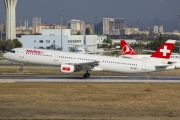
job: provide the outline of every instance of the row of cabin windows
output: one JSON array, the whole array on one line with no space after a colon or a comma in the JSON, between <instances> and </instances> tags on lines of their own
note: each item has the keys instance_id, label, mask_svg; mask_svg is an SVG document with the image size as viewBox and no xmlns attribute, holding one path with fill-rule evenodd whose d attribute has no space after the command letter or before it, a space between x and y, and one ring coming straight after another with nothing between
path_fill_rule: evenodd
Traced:
<instances>
[{"instance_id":1,"label":"row of cabin windows","mask_svg":"<svg viewBox=\"0 0 180 120\"><path fill-rule=\"evenodd\" d=\"M106 61L103 60L104 63L108 63L119 64L130 65L137 66L137 64L127 63L118 62ZM36 55L47 56L52 57L52 55L42 54L37 54L25 53L31 55ZM80 58L76 58L79 60L93 61L95 60L92 59L88 59ZM59 58L62 58L73 59L73 57L59 56ZM74 59L76 59L75 57Z\"/></svg>"},{"instance_id":2,"label":"row of cabin windows","mask_svg":"<svg viewBox=\"0 0 180 120\"><path fill-rule=\"evenodd\" d=\"M79 58L74 57L74 59L82 60L91 61L95 61L93 59L89 59ZM73 57L60 56L58 57L60 58L64 58L73 59Z\"/></svg>"},{"instance_id":3,"label":"row of cabin windows","mask_svg":"<svg viewBox=\"0 0 180 120\"><path fill-rule=\"evenodd\" d=\"M44 54L35 54L31 53L27 53L25 54L32 55L36 55L43 56L47 56L52 57L52 55Z\"/></svg>"},{"instance_id":4,"label":"row of cabin windows","mask_svg":"<svg viewBox=\"0 0 180 120\"><path fill-rule=\"evenodd\" d=\"M47 56L52 57L52 55L44 54L35 54L31 53L27 53L25 54L32 55L36 55L43 56ZM95 61L91 59L90 59L76 58L79 60L84 60L91 61ZM73 59L73 57L60 56L58 57L60 58L64 58ZM76 59L75 57L74 59Z\"/></svg>"},{"instance_id":5,"label":"row of cabin windows","mask_svg":"<svg viewBox=\"0 0 180 120\"><path fill-rule=\"evenodd\" d=\"M103 62L108 63L119 64L130 65L137 66L137 64L127 63L118 62L108 61L104 61L103 59Z\"/></svg>"}]
</instances>

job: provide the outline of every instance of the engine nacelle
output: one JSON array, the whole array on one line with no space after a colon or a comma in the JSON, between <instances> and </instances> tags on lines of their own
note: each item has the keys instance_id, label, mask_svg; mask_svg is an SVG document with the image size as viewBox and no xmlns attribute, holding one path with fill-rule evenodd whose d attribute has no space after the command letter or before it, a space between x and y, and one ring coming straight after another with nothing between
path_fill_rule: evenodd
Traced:
<instances>
[{"instance_id":1,"label":"engine nacelle","mask_svg":"<svg viewBox=\"0 0 180 120\"><path fill-rule=\"evenodd\" d=\"M180 63L175 63L173 64L175 67L175 69L180 69Z\"/></svg>"},{"instance_id":2,"label":"engine nacelle","mask_svg":"<svg viewBox=\"0 0 180 120\"><path fill-rule=\"evenodd\" d=\"M74 65L69 65L63 64L65 65L61 65L61 72L66 73L73 73L75 70Z\"/></svg>"}]
</instances>

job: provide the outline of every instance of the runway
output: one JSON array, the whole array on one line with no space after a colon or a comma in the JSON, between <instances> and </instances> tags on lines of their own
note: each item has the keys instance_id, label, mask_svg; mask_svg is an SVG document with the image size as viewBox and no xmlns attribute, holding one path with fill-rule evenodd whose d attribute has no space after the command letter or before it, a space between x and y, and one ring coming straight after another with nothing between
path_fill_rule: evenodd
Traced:
<instances>
[{"instance_id":1,"label":"runway","mask_svg":"<svg viewBox=\"0 0 180 120\"><path fill-rule=\"evenodd\" d=\"M37 75L0 75L0 83L24 83L28 82L29 83L42 82L46 82L67 83L180 83L180 76L91 76L91 77L87 79L83 79L83 77L79 76L61 76Z\"/></svg>"}]
</instances>

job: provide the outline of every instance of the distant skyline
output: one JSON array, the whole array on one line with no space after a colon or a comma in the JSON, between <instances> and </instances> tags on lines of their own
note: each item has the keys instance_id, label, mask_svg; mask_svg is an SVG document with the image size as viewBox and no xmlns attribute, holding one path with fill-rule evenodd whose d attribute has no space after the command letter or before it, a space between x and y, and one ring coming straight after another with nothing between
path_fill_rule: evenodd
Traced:
<instances>
[{"instance_id":1,"label":"distant skyline","mask_svg":"<svg viewBox=\"0 0 180 120\"><path fill-rule=\"evenodd\" d=\"M16 8L16 22L18 23L20 17L24 21L25 17L29 19L29 21L31 17L35 17L39 15L42 19L42 23L56 23L56 24L60 23L60 19L58 15L59 14L64 14L64 20L78 19L86 22L87 23L97 22L102 21L102 18L112 17L119 18L123 18L127 21L137 21L138 19L141 21L151 21L155 18L159 18L165 20L163 21L172 20L177 20L177 15L180 15L180 0L18 0ZM5 9L4 0L0 0L0 21L4 22L5 20ZM28 22L31 23L31 21Z\"/></svg>"}]
</instances>

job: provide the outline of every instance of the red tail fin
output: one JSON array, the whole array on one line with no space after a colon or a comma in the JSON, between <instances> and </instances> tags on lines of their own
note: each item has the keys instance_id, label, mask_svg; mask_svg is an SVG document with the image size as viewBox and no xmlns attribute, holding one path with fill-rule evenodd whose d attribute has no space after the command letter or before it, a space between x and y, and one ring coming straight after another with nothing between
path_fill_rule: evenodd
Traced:
<instances>
[{"instance_id":1,"label":"red tail fin","mask_svg":"<svg viewBox=\"0 0 180 120\"><path fill-rule=\"evenodd\" d=\"M120 42L122 49L124 55L137 55L135 51L134 53L134 51L130 46L125 40L120 40Z\"/></svg>"},{"instance_id":2,"label":"red tail fin","mask_svg":"<svg viewBox=\"0 0 180 120\"><path fill-rule=\"evenodd\" d=\"M152 57L160 58L169 59L175 44L176 40L168 40L158 48L151 56Z\"/></svg>"}]
</instances>

